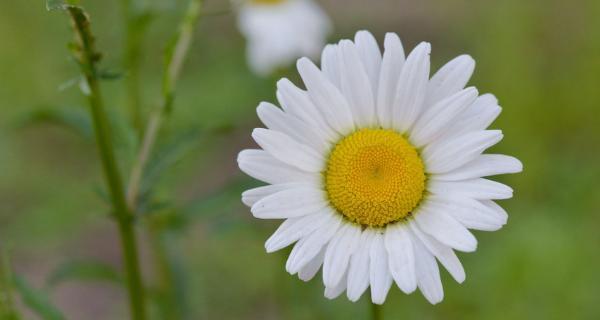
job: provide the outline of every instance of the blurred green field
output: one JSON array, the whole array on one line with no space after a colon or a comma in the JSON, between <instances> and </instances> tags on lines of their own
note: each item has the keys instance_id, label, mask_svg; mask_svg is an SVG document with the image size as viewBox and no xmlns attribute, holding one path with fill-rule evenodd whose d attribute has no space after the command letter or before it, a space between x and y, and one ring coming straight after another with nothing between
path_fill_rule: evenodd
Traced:
<instances>
[{"instance_id":1,"label":"blurred green field","mask_svg":"<svg viewBox=\"0 0 600 320\"><path fill-rule=\"evenodd\" d=\"M407 296L394 287L383 310L387 319L600 319L600 18L599 0L402 1L387 0L378 2L322 0L322 4L335 22L334 40L352 36L357 29L369 29L381 41L385 32L396 31L409 49L422 40L431 41L434 69L458 54L470 53L478 63L471 84L498 97L504 111L493 126L503 130L506 138L492 151L514 155L524 162L524 173L498 178L515 189L515 198L501 203L511 215L507 227L496 233L477 232L479 247L474 254L459 254L467 273L467 281L459 286L444 272L445 300L431 307L419 293ZM241 205L239 193L247 186L256 184L239 172L235 160L238 151L253 144L248 133L259 124L254 110L259 101L274 101L275 79L258 79L248 71L244 58L244 43L236 28L233 14L203 16L177 91L175 109L160 139L166 145L174 132L200 128L218 133L197 137L196 146L158 181L158 199L173 199L189 226L165 236L179 258L182 277L176 287L186 293L186 307L191 319L368 319L369 304L366 298L353 305L344 298L325 300L320 280L305 283L285 273L284 264L288 251L267 255L262 245L278 223L253 219L248 209ZM42 110L86 110L83 98L75 87L59 90L61 85L79 73L65 46L72 37L64 14L46 11L43 1L1 1L0 6L0 246L9 247L14 271L39 288L54 269L65 261L92 258L120 267L120 255L115 225L107 218L108 206L97 194L103 183L93 141L60 125L31 119ZM67 281L52 289L52 299L70 319L124 319L128 311L123 288L108 283ZM159 10L150 24L143 52L143 103L147 112L159 102L162 53L187 2L179 1L155 1ZM120 71L123 30L118 1L83 1L92 18L100 50L104 53L103 66ZM126 114L123 80L103 83L104 96L116 119ZM149 282L155 279L148 237L140 233L144 273ZM206 0L207 12L217 12L228 6L226 1ZM123 140L122 170L131 157Z\"/></svg>"}]
</instances>

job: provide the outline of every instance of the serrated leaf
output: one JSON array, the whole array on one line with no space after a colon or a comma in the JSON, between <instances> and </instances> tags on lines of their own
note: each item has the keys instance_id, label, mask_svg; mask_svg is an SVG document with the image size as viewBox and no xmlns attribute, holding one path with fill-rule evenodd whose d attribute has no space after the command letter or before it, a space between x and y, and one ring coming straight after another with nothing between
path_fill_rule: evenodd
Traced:
<instances>
[{"instance_id":1,"label":"serrated leaf","mask_svg":"<svg viewBox=\"0 0 600 320\"><path fill-rule=\"evenodd\" d=\"M180 161L193 149L199 145L201 137L202 137L204 132L202 130L192 129L179 134L163 145L155 152L148 162L142 181L140 191L141 196L148 192L161 176L167 170L175 165Z\"/></svg>"},{"instance_id":2,"label":"serrated leaf","mask_svg":"<svg viewBox=\"0 0 600 320\"><path fill-rule=\"evenodd\" d=\"M34 125L44 123L56 124L64 127L80 135L90 141L93 137L93 129L91 120L87 111L79 107L64 107L62 108L49 108L37 109L24 115L21 120L21 126Z\"/></svg>"},{"instance_id":3,"label":"serrated leaf","mask_svg":"<svg viewBox=\"0 0 600 320\"><path fill-rule=\"evenodd\" d=\"M119 108L110 108L108 111L108 115L110 123L111 132L113 141L122 172L128 172L130 168L129 167L136 157L139 143L139 139L135 129L125 116L124 117L115 110Z\"/></svg>"},{"instance_id":4,"label":"serrated leaf","mask_svg":"<svg viewBox=\"0 0 600 320\"><path fill-rule=\"evenodd\" d=\"M67 261L53 271L46 281L46 285L49 287L54 287L64 282L73 280L92 281L96 281L114 283L118 284L122 283L122 277L120 273L115 270L112 266L98 261Z\"/></svg>"},{"instance_id":5,"label":"serrated leaf","mask_svg":"<svg viewBox=\"0 0 600 320\"><path fill-rule=\"evenodd\" d=\"M65 318L59 309L53 305L46 293L30 286L25 279L19 276L14 277L15 286L19 293L24 304L42 319L47 320L64 320Z\"/></svg>"}]
</instances>

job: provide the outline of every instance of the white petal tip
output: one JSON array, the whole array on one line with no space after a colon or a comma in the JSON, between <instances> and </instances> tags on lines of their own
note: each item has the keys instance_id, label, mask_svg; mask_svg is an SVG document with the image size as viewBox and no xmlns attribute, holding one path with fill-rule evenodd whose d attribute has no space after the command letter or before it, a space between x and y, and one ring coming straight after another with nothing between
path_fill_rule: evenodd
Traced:
<instances>
[{"instance_id":1,"label":"white petal tip","mask_svg":"<svg viewBox=\"0 0 600 320\"><path fill-rule=\"evenodd\" d=\"M309 66L313 65L312 61L306 57L303 57L298 59L296 65L298 69L302 69Z\"/></svg>"},{"instance_id":2,"label":"white petal tip","mask_svg":"<svg viewBox=\"0 0 600 320\"><path fill-rule=\"evenodd\" d=\"M265 244L265 251L268 253L273 253L279 250L279 248L276 248L275 245L268 240L267 241Z\"/></svg>"},{"instance_id":3,"label":"white petal tip","mask_svg":"<svg viewBox=\"0 0 600 320\"><path fill-rule=\"evenodd\" d=\"M392 32L388 32L385 34L384 43L385 41L396 40L400 40L399 36L396 33Z\"/></svg>"},{"instance_id":4,"label":"white petal tip","mask_svg":"<svg viewBox=\"0 0 600 320\"><path fill-rule=\"evenodd\" d=\"M477 97L479 93L476 87L472 86L464 89L464 94L466 94L470 96L474 96Z\"/></svg>"},{"instance_id":5,"label":"white petal tip","mask_svg":"<svg viewBox=\"0 0 600 320\"><path fill-rule=\"evenodd\" d=\"M431 44L428 42L422 42L417 45L417 47L413 50L421 50L425 51L426 54L430 54L431 50Z\"/></svg>"},{"instance_id":6,"label":"white petal tip","mask_svg":"<svg viewBox=\"0 0 600 320\"><path fill-rule=\"evenodd\" d=\"M475 64L475 61L470 55L466 54L462 54L456 58L460 63L469 64Z\"/></svg>"},{"instance_id":7,"label":"white petal tip","mask_svg":"<svg viewBox=\"0 0 600 320\"><path fill-rule=\"evenodd\" d=\"M411 294L416 291L417 287L416 283L413 284L415 285L411 285L407 286L408 285L399 286L400 290L404 293L407 294Z\"/></svg>"},{"instance_id":8,"label":"white petal tip","mask_svg":"<svg viewBox=\"0 0 600 320\"><path fill-rule=\"evenodd\" d=\"M461 248L455 248L460 251L469 253L470 252L475 252L477 249L477 242L475 239L474 242L469 242L471 243L466 244Z\"/></svg>"},{"instance_id":9,"label":"white petal tip","mask_svg":"<svg viewBox=\"0 0 600 320\"><path fill-rule=\"evenodd\" d=\"M384 304L385 300L385 298L377 297L372 297L372 303L375 304L380 305Z\"/></svg>"},{"instance_id":10,"label":"white petal tip","mask_svg":"<svg viewBox=\"0 0 600 320\"><path fill-rule=\"evenodd\" d=\"M524 167L522 162L519 160L515 158L515 172L513 173L518 173L523 171Z\"/></svg>"},{"instance_id":11,"label":"white petal tip","mask_svg":"<svg viewBox=\"0 0 600 320\"><path fill-rule=\"evenodd\" d=\"M294 275L298 273L298 268L294 268L290 266L291 267L286 266L286 270L290 275Z\"/></svg>"},{"instance_id":12,"label":"white petal tip","mask_svg":"<svg viewBox=\"0 0 600 320\"><path fill-rule=\"evenodd\" d=\"M243 193L242 195L242 200L241 198L242 203L248 207L251 207L253 203L249 198L243 196Z\"/></svg>"},{"instance_id":13,"label":"white petal tip","mask_svg":"<svg viewBox=\"0 0 600 320\"><path fill-rule=\"evenodd\" d=\"M353 303L358 301L360 298L360 296L357 297L357 296L347 294L347 297L349 301L353 302Z\"/></svg>"},{"instance_id":14,"label":"white petal tip","mask_svg":"<svg viewBox=\"0 0 600 320\"><path fill-rule=\"evenodd\" d=\"M336 289L328 287L326 287L325 290L324 295L327 299L331 300L335 299L341 295L339 294L343 293L336 290Z\"/></svg>"},{"instance_id":15,"label":"white petal tip","mask_svg":"<svg viewBox=\"0 0 600 320\"><path fill-rule=\"evenodd\" d=\"M264 136L265 132L266 134L267 129L261 128L256 128L252 131L251 135L255 140L259 139Z\"/></svg>"}]
</instances>

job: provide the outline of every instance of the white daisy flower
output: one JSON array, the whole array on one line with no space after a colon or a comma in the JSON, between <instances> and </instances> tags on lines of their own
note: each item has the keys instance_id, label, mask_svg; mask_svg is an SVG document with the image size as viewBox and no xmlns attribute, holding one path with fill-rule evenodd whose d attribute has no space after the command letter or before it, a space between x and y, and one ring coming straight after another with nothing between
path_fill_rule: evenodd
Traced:
<instances>
[{"instance_id":1,"label":"white daisy flower","mask_svg":"<svg viewBox=\"0 0 600 320\"><path fill-rule=\"evenodd\" d=\"M260 75L267 75L279 68L286 67L298 58L304 56L313 57L318 56L331 29L331 23L329 18L317 4L311 0L242 0L238 16L238 24L240 30L247 40L247 59L252 70Z\"/></svg>"},{"instance_id":2,"label":"white daisy flower","mask_svg":"<svg viewBox=\"0 0 600 320\"><path fill-rule=\"evenodd\" d=\"M474 87L464 88L474 69L474 60L468 55L459 56L445 65L430 78L430 44L422 42L406 57L400 40L394 32L386 34L383 56L374 37L366 31L359 31L354 41L344 40L323 49L321 71L307 58L298 59L297 67L307 90L301 90L285 78L278 82L277 98L283 109L264 101L258 107L258 115L268 129L256 128L251 135L262 149L241 151L238 158L239 168L249 175L270 185L244 191L242 199L256 217L263 219L286 219L266 243L266 251L273 252L295 243L286 264L287 271L306 281L314 277L321 265L326 298L334 298L344 292L351 301L357 301L370 285L372 303L383 304L393 281L406 294L418 288L430 303L435 304L444 299L438 261L459 284L465 280L465 272L454 251L471 252L476 251L477 241L469 230L498 231L507 221L507 213L492 200L512 198L512 188L481 177L520 172L523 166L518 159L506 155L481 153L502 139L502 131L486 129L501 112L496 99L492 94L479 95Z\"/></svg>"}]
</instances>

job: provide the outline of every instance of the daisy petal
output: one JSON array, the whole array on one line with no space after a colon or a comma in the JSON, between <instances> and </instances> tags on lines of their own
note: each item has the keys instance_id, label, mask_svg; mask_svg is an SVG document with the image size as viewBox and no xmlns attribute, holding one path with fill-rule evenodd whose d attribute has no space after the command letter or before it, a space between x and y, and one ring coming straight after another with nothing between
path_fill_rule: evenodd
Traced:
<instances>
[{"instance_id":1,"label":"daisy petal","mask_svg":"<svg viewBox=\"0 0 600 320\"><path fill-rule=\"evenodd\" d=\"M469 133L463 135L433 143L425 147L423 151L423 159L430 174L439 174L448 172L455 169L476 158L485 150L499 142L503 136L501 130L488 130Z\"/></svg>"},{"instance_id":2,"label":"daisy petal","mask_svg":"<svg viewBox=\"0 0 600 320\"><path fill-rule=\"evenodd\" d=\"M315 213L299 217L291 218L285 220L271 237L266 241L265 246L267 252L271 253L286 247L302 238L306 236L326 223L333 223L333 217L329 213L329 209L323 209Z\"/></svg>"},{"instance_id":3,"label":"daisy petal","mask_svg":"<svg viewBox=\"0 0 600 320\"><path fill-rule=\"evenodd\" d=\"M436 304L442 301L444 296L443 289L439 272L439 269L434 257L421 242L416 235L412 234L415 257L415 267L418 286L424 297L432 304Z\"/></svg>"},{"instance_id":4,"label":"daisy petal","mask_svg":"<svg viewBox=\"0 0 600 320\"><path fill-rule=\"evenodd\" d=\"M372 241L370 249L370 273L371 295L372 302L375 304L383 304L385 301L393 280L389 270L387 253L385 247L383 235L379 232L376 232Z\"/></svg>"},{"instance_id":5,"label":"daisy petal","mask_svg":"<svg viewBox=\"0 0 600 320\"><path fill-rule=\"evenodd\" d=\"M506 224L508 217L508 215L506 211L499 205L495 202L490 200L481 200L483 201L479 201L490 210L497 218L503 220L505 225Z\"/></svg>"},{"instance_id":6,"label":"daisy petal","mask_svg":"<svg viewBox=\"0 0 600 320\"><path fill-rule=\"evenodd\" d=\"M338 56L338 46L334 44L327 44L322 52L321 61L321 67L322 71L327 77L336 87L341 89L341 76L339 63Z\"/></svg>"},{"instance_id":7,"label":"daisy petal","mask_svg":"<svg viewBox=\"0 0 600 320\"><path fill-rule=\"evenodd\" d=\"M358 301L363 293L365 292L369 285L369 264L370 248L374 233L366 229L361 235L360 243L359 246L351 258L348 273L347 296L350 301L354 302Z\"/></svg>"},{"instance_id":8,"label":"daisy petal","mask_svg":"<svg viewBox=\"0 0 600 320\"><path fill-rule=\"evenodd\" d=\"M486 205L479 201L459 196L446 197L433 195L428 199L428 203L442 211L447 213L467 228L472 229L486 231L495 231L501 228L507 222L507 216L497 212L497 208L491 208L491 205ZM488 202L493 204L493 201Z\"/></svg>"},{"instance_id":9,"label":"daisy petal","mask_svg":"<svg viewBox=\"0 0 600 320\"><path fill-rule=\"evenodd\" d=\"M302 183L283 183L281 184L276 184L264 186L259 187L247 190L242 193L242 202L246 205L250 207L263 198L270 195L284 190L291 189L299 187L310 187L310 184Z\"/></svg>"},{"instance_id":10,"label":"daisy petal","mask_svg":"<svg viewBox=\"0 0 600 320\"><path fill-rule=\"evenodd\" d=\"M451 127L444 131L444 136L451 136L458 135L473 131L484 130L489 127L502 111L501 107L499 106L496 98L490 94L484 94L476 99L474 103L461 114L453 123Z\"/></svg>"},{"instance_id":11,"label":"daisy petal","mask_svg":"<svg viewBox=\"0 0 600 320\"><path fill-rule=\"evenodd\" d=\"M408 56L399 76L392 112L393 116L392 120L394 127L401 132L405 132L411 127L421 111L426 95L427 82L429 77L430 63L429 57L431 50L430 44L423 42L416 47Z\"/></svg>"},{"instance_id":12,"label":"daisy petal","mask_svg":"<svg viewBox=\"0 0 600 320\"><path fill-rule=\"evenodd\" d=\"M411 230L421 241L425 246L439 261L459 284L465 281L466 275L463 267L459 259L451 248L439 242L432 237L423 232L413 223L409 223Z\"/></svg>"},{"instance_id":13,"label":"daisy petal","mask_svg":"<svg viewBox=\"0 0 600 320\"><path fill-rule=\"evenodd\" d=\"M355 36L355 44L363 64L371 82L371 87L374 93L376 93L378 85L380 69L381 69L382 57L377 41L371 33L363 30L364 31L358 31Z\"/></svg>"},{"instance_id":14,"label":"daisy petal","mask_svg":"<svg viewBox=\"0 0 600 320\"><path fill-rule=\"evenodd\" d=\"M269 129L283 133L294 139L300 143L313 148L320 153L326 152L330 148L330 143L320 134L300 119L288 114L284 113L281 109L270 103L263 102L258 105L257 112L260 119L265 125Z\"/></svg>"},{"instance_id":15,"label":"daisy petal","mask_svg":"<svg viewBox=\"0 0 600 320\"><path fill-rule=\"evenodd\" d=\"M297 87L287 79L283 78L277 82L277 98L285 111L311 125L328 141L337 141L339 138L339 134L334 131L325 121L316 107L311 100L307 92Z\"/></svg>"},{"instance_id":16,"label":"daisy petal","mask_svg":"<svg viewBox=\"0 0 600 320\"><path fill-rule=\"evenodd\" d=\"M342 275L346 273L349 262L351 256L358 246L361 233L360 227L350 223L344 223L342 227L337 232L332 240L328 245L325 254L323 269L323 280L326 287L334 287L341 281Z\"/></svg>"},{"instance_id":17,"label":"daisy petal","mask_svg":"<svg viewBox=\"0 0 600 320\"><path fill-rule=\"evenodd\" d=\"M398 286L402 291L408 294L414 291L417 287L415 271L413 247L409 232L404 225L399 224L393 225L387 227L385 235L385 246L388 252L390 273Z\"/></svg>"},{"instance_id":18,"label":"daisy petal","mask_svg":"<svg viewBox=\"0 0 600 320\"><path fill-rule=\"evenodd\" d=\"M500 183L486 179L481 178L458 181L450 181L436 180L434 176L429 182L428 190L434 194L445 195L451 195L455 194L474 199L486 200L495 199L508 199L512 197L513 192L512 188Z\"/></svg>"},{"instance_id":19,"label":"daisy petal","mask_svg":"<svg viewBox=\"0 0 600 320\"><path fill-rule=\"evenodd\" d=\"M308 172L319 172L323 169L325 162L321 154L309 147L294 140L287 135L280 132L261 128L255 128L251 134L254 139L263 149L274 157L283 162L291 165Z\"/></svg>"},{"instance_id":20,"label":"daisy petal","mask_svg":"<svg viewBox=\"0 0 600 320\"><path fill-rule=\"evenodd\" d=\"M496 154L484 154L478 156L473 160L458 168L442 174L434 176L436 179L441 180L452 181L463 180L488 176L521 172L523 169L522 163L517 159L511 156Z\"/></svg>"},{"instance_id":21,"label":"daisy petal","mask_svg":"<svg viewBox=\"0 0 600 320\"><path fill-rule=\"evenodd\" d=\"M331 239L339 227L342 221L343 220L336 215L334 222L325 224L306 237L297 242L291 252L286 263L286 270L291 274L295 274L317 256L323 248Z\"/></svg>"},{"instance_id":22,"label":"daisy petal","mask_svg":"<svg viewBox=\"0 0 600 320\"><path fill-rule=\"evenodd\" d=\"M267 219L278 219L298 217L317 212L328 205L322 190L311 188L296 188L294 189L284 190L266 197L257 202L252 206L251 211L256 218Z\"/></svg>"},{"instance_id":23,"label":"daisy petal","mask_svg":"<svg viewBox=\"0 0 600 320\"><path fill-rule=\"evenodd\" d=\"M347 277L347 273L345 271L342 277L342 280L338 282L335 286L331 287L327 286L325 288L324 296L329 299L334 299L341 295L346 289L347 281L346 282Z\"/></svg>"},{"instance_id":24,"label":"daisy petal","mask_svg":"<svg viewBox=\"0 0 600 320\"><path fill-rule=\"evenodd\" d=\"M305 182L311 184L316 184L319 180L319 176L311 173L305 172L284 163L276 159L263 150L249 149L240 152L238 156L238 165L242 171L254 178L271 184L278 184L292 182Z\"/></svg>"},{"instance_id":25,"label":"daisy petal","mask_svg":"<svg viewBox=\"0 0 600 320\"><path fill-rule=\"evenodd\" d=\"M303 267L302 267L298 273L298 277L302 280L306 282L312 279L316 274L319 270L323 262L324 257L325 249L323 248L318 255L314 258L307 264Z\"/></svg>"},{"instance_id":26,"label":"daisy petal","mask_svg":"<svg viewBox=\"0 0 600 320\"><path fill-rule=\"evenodd\" d=\"M395 97L398 79L405 61L405 56L403 47L401 41L395 33L387 33L384 42L384 51L377 90L377 113L379 124L385 128L392 128L392 110L393 100Z\"/></svg>"},{"instance_id":27,"label":"daisy petal","mask_svg":"<svg viewBox=\"0 0 600 320\"><path fill-rule=\"evenodd\" d=\"M475 66L475 61L468 55L461 55L447 63L434 74L428 84L427 91L427 100L426 105L430 106L445 98L446 98L464 88L473 73Z\"/></svg>"},{"instance_id":28,"label":"daisy petal","mask_svg":"<svg viewBox=\"0 0 600 320\"><path fill-rule=\"evenodd\" d=\"M439 136L443 129L449 125L456 117L474 102L477 97L478 93L474 87L470 87L454 94L440 101L429 108L421 115L415 124L411 132L410 138L416 147L420 147L432 141Z\"/></svg>"},{"instance_id":29,"label":"daisy petal","mask_svg":"<svg viewBox=\"0 0 600 320\"><path fill-rule=\"evenodd\" d=\"M437 207L426 204L420 206L417 213L416 211L414 218L421 230L435 238L444 244L461 251L468 252L476 251L477 241L473 235L461 224L453 218L448 213L440 211Z\"/></svg>"},{"instance_id":30,"label":"daisy petal","mask_svg":"<svg viewBox=\"0 0 600 320\"><path fill-rule=\"evenodd\" d=\"M323 115L329 125L336 131L341 134L346 134L354 128L351 111L345 98L342 94L308 58L300 58L297 63L297 68L308 90L308 93L311 99Z\"/></svg>"},{"instance_id":31,"label":"daisy petal","mask_svg":"<svg viewBox=\"0 0 600 320\"><path fill-rule=\"evenodd\" d=\"M361 61L354 43L348 40L342 40L339 44L339 48L340 58L342 62L341 75L341 88L344 95L347 99L352 112L353 119L358 127L364 127L373 125L375 118L375 111L372 85Z\"/></svg>"}]
</instances>

